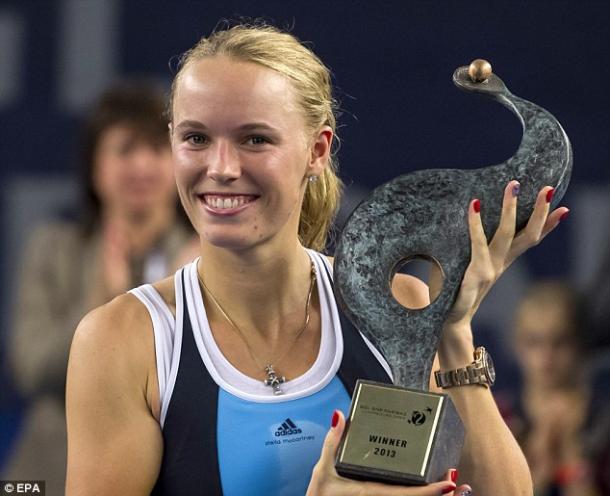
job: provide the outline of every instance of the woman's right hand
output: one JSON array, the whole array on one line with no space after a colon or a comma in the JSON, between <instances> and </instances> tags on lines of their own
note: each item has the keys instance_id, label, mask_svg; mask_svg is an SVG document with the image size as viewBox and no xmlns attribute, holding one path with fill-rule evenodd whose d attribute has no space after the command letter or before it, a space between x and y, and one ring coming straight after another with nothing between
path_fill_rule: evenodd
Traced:
<instances>
[{"instance_id":1,"label":"woman's right hand","mask_svg":"<svg viewBox=\"0 0 610 496\"><path fill-rule=\"evenodd\" d=\"M338 447L345 425L345 419L342 413L337 410L333 415L330 429L325 439L320 458L314 468L306 496L420 496L438 496L442 495L467 496L472 495L470 486L464 485L457 487L451 477L456 478L457 472L452 470L448 472L446 479L424 486L414 486L410 487L390 485L374 482L364 482L352 480L339 476L335 469L335 460Z\"/></svg>"}]
</instances>

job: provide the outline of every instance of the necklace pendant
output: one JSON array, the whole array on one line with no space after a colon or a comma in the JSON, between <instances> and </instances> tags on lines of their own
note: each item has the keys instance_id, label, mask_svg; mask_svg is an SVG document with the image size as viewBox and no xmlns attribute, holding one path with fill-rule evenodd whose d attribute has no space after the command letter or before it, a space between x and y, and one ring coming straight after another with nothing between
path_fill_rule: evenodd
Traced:
<instances>
[{"instance_id":1,"label":"necklace pendant","mask_svg":"<svg viewBox=\"0 0 610 496\"><path fill-rule=\"evenodd\" d=\"M280 383L281 384L285 382L285 376L277 376L276 372L275 372L272 364L268 364L265 368L265 372L267 373L268 377L263 383L267 386L272 387L274 395L279 395L284 394L280 387Z\"/></svg>"}]
</instances>

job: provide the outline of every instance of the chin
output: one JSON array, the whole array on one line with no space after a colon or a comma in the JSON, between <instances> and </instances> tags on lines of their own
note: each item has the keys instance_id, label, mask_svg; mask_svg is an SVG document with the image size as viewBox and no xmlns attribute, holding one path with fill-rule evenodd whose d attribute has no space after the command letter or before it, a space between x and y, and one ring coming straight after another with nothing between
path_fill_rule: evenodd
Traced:
<instances>
[{"instance_id":1,"label":"chin","mask_svg":"<svg viewBox=\"0 0 610 496\"><path fill-rule=\"evenodd\" d=\"M250 249L262 243L262 239L257 239L253 236L247 236L243 234L218 233L208 232L204 228L203 232L202 239L210 245L219 248L238 251Z\"/></svg>"}]
</instances>

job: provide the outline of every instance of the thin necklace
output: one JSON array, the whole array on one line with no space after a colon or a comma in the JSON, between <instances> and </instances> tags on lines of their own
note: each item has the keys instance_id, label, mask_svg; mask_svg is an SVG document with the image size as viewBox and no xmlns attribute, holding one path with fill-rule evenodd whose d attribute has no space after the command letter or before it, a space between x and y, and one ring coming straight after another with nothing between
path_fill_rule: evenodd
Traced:
<instances>
[{"instance_id":1,"label":"thin necklace","mask_svg":"<svg viewBox=\"0 0 610 496\"><path fill-rule=\"evenodd\" d=\"M303 326L292 341L290 345L282 355L275 360L270 360L267 364L263 366L256 356L241 330L229 316L225 311L204 282L197 269L198 280L216 306L224 317L238 333L245 344L254 362L261 368L263 368L268 377L262 382L273 389L274 396L284 394L279 385L286 381L285 376L278 376L274 369L273 363L280 363L291 349L307 327L310 320L310 307L313 291L316 281L316 271L312 261L311 263L311 277L309 291L307 297L305 309L305 321Z\"/></svg>"}]
</instances>

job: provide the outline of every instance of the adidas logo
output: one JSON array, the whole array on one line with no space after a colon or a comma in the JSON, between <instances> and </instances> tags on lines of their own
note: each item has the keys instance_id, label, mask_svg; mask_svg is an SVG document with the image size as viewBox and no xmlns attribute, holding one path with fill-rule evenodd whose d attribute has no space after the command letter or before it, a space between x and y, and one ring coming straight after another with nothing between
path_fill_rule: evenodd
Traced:
<instances>
[{"instance_id":1,"label":"adidas logo","mask_svg":"<svg viewBox=\"0 0 610 496\"><path fill-rule=\"evenodd\" d=\"M290 435L301 434L302 430L295 425L288 417L278 428L275 433L276 437L286 436Z\"/></svg>"}]
</instances>

